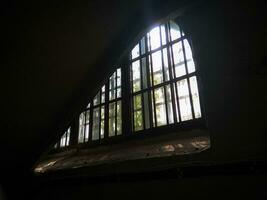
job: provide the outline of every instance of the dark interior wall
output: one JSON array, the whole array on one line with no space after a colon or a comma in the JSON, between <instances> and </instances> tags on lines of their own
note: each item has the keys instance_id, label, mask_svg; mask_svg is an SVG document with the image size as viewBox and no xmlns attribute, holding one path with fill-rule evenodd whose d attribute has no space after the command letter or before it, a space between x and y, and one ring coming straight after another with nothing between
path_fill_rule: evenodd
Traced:
<instances>
[{"instance_id":1,"label":"dark interior wall","mask_svg":"<svg viewBox=\"0 0 267 200\"><path fill-rule=\"evenodd\" d=\"M123 193L126 197L139 195L133 191L140 190L149 196L151 191L154 197L162 197L167 194L173 197L185 196L190 193L190 198L200 196L209 198L218 193L222 193L227 197L235 186L236 195L249 196L257 195L262 192L264 183L264 176L256 175L228 176L190 178L182 180L162 180L121 183L100 183L91 185L84 182L80 185L67 180L63 187L56 182L51 188L48 183L32 192L31 187L39 182L29 177L30 167L47 145L51 143L60 129L65 126L75 112L82 108L81 104L85 105L86 100L101 83L102 79L112 68L105 70L104 66L113 62L111 55L119 54L123 49L145 26L168 10L179 8L179 2L169 1L153 7L151 2L146 5L150 12L141 9L143 3L124 4L120 7L109 5L103 10L99 11L102 6L101 2L88 6L88 3L64 4L64 6L46 6L42 9L41 5L34 11L21 8L22 16L19 20L15 17L16 27L10 27L13 32L12 38L17 38L16 42L11 42L14 48L10 47L9 56L6 62L10 68L17 70L17 74L10 77L19 80L19 91L18 98L11 97L7 99L6 106L19 108L11 112L15 113L19 110L20 118L15 124L11 123L14 115L6 110L8 132L7 136L1 136L1 144L4 160L4 169L1 174L5 183L12 177L10 182L4 189L8 188L7 193L15 196L25 192L27 198L56 197L74 199L83 199L91 194L100 199ZM267 97L265 90L266 82L266 50L267 40L266 17L264 6L256 2L248 2L199 1L195 5L188 8L180 18L180 24L191 37L195 59L200 71L200 81L205 115L212 139L212 155L208 159L215 161L223 161L266 157L267 152L266 121L267 110L265 104ZM93 6L94 13L87 13L85 9ZM20 186L18 194L11 194ZM147 15L145 23L139 21ZM26 185L28 179L33 183ZM163 11L156 13L162 6ZM128 32L128 37L122 36ZM115 46L118 40L120 45ZM76 102L77 96L81 99ZM57 124L63 124L60 128ZM26 176L20 176L26 172ZM62 113L66 114L61 118Z\"/></svg>"}]
</instances>

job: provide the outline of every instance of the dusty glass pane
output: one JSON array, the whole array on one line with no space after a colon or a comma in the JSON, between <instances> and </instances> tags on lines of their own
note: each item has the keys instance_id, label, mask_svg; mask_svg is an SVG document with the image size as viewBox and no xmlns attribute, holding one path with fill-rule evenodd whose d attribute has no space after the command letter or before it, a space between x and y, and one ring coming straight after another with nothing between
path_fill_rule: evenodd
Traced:
<instances>
[{"instance_id":1,"label":"dusty glass pane","mask_svg":"<svg viewBox=\"0 0 267 200\"><path fill-rule=\"evenodd\" d=\"M115 108L116 110L115 105L116 107L115 101L114 103L110 103L109 106L109 136L114 136L115 134L115 113L116 112Z\"/></svg>"},{"instance_id":2,"label":"dusty glass pane","mask_svg":"<svg viewBox=\"0 0 267 200\"><path fill-rule=\"evenodd\" d=\"M167 81L171 78L169 78L169 74L168 61L167 50L165 47L162 52L163 52L163 61L164 67L163 65L164 69L165 77L165 81Z\"/></svg>"},{"instance_id":3,"label":"dusty glass pane","mask_svg":"<svg viewBox=\"0 0 267 200\"><path fill-rule=\"evenodd\" d=\"M96 96L95 96L93 100L93 104L96 105L100 104L100 92L98 92Z\"/></svg>"},{"instance_id":4,"label":"dusty glass pane","mask_svg":"<svg viewBox=\"0 0 267 200\"><path fill-rule=\"evenodd\" d=\"M140 95L135 95L134 98L134 110L137 110L142 108L141 95L139 94Z\"/></svg>"},{"instance_id":5,"label":"dusty glass pane","mask_svg":"<svg viewBox=\"0 0 267 200\"><path fill-rule=\"evenodd\" d=\"M100 108L98 107L97 109L96 107L93 111L93 120L92 135L92 140L98 140L99 138L99 133L100 117Z\"/></svg>"},{"instance_id":6,"label":"dusty glass pane","mask_svg":"<svg viewBox=\"0 0 267 200\"><path fill-rule=\"evenodd\" d=\"M170 31L171 39L172 41L177 39L181 37L180 30L179 26L174 22L172 21L170 21Z\"/></svg>"},{"instance_id":7,"label":"dusty glass pane","mask_svg":"<svg viewBox=\"0 0 267 200\"><path fill-rule=\"evenodd\" d=\"M162 45L165 45L166 43L166 36L165 25L161 25L161 33L162 41Z\"/></svg>"},{"instance_id":8,"label":"dusty glass pane","mask_svg":"<svg viewBox=\"0 0 267 200\"><path fill-rule=\"evenodd\" d=\"M192 119L191 105L190 103L189 90L188 88L187 79L183 79L183 80L177 82L177 86L179 99L180 111L181 116L181 120L184 121Z\"/></svg>"},{"instance_id":9,"label":"dusty glass pane","mask_svg":"<svg viewBox=\"0 0 267 200\"><path fill-rule=\"evenodd\" d=\"M85 142L87 142L89 138L89 124L86 124L85 127Z\"/></svg>"},{"instance_id":10,"label":"dusty glass pane","mask_svg":"<svg viewBox=\"0 0 267 200\"><path fill-rule=\"evenodd\" d=\"M143 124L142 111L135 111L134 114L134 130L136 131L143 130Z\"/></svg>"},{"instance_id":11,"label":"dusty glass pane","mask_svg":"<svg viewBox=\"0 0 267 200\"><path fill-rule=\"evenodd\" d=\"M142 56L145 52L145 37L143 37L140 42L141 42L141 54Z\"/></svg>"},{"instance_id":12,"label":"dusty glass pane","mask_svg":"<svg viewBox=\"0 0 267 200\"><path fill-rule=\"evenodd\" d=\"M136 58L140 55L139 48L139 44L138 44L132 49L131 53L132 59Z\"/></svg>"},{"instance_id":13,"label":"dusty glass pane","mask_svg":"<svg viewBox=\"0 0 267 200\"><path fill-rule=\"evenodd\" d=\"M120 98L121 96L121 87L118 87L117 90L117 98Z\"/></svg>"},{"instance_id":14,"label":"dusty glass pane","mask_svg":"<svg viewBox=\"0 0 267 200\"><path fill-rule=\"evenodd\" d=\"M177 122L179 122L180 121L179 116L179 112L177 98L178 100L177 88L176 90L177 84L175 83L172 85L173 87L174 96L175 110L177 118Z\"/></svg>"},{"instance_id":15,"label":"dusty glass pane","mask_svg":"<svg viewBox=\"0 0 267 200\"><path fill-rule=\"evenodd\" d=\"M104 85L101 90L101 103L104 103L105 101L105 85Z\"/></svg>"},{"instance_id":16,"label":"dusty glass pane","mask_svg":"<svg viewBox=\"0 0 267 200\"><path fill-rule=\"evenodd\" d=\"M104 127L105 113L105 108L103 105L101 108L101 121L100 134L101 138L104 138Z\"/></svg>"},{"instance_id":17,"label":"dusty glass pane","mask_svg":"<svg viewBox=\"0 0 267 200\"><path fill-rule=\"evenodd\" d=\"M133 92L136 92L140 90L141 89L140 80L140 61L138 60L132 63L132 77L133 81L132 79L133 83L132 83L133 85Z\"/></svg>"},{"instance_id":18,"label":"dusty glass pane","mask_svg":"<svg viewBox=\"0 0 267 200\"><path fill-rule=\"evenodd\" d=\"M173 52L173 56L175 69L175 73L176 77L179 77L185 75L186 73L184 58L182 46L182 42L179 42L172 45Z\"/></svg>"},{"instance_id":19,"label":"dusty glass pane","mask_svg":"<svg viewBox=\"0 0 267 200\"><path fill-rule=\"evenodd\" d=\"M122 127L121 112L121 101L118 101L117 104L117 135L121 135L122 133Z\"/></svg>"},{"instance_id":20,"label":"dusty glass pane","mask_svg":"<svg viewBox=\"0 0 267 200\"><path fill-rule=\"evenodd\" d=\"M192 76L194 77L190 77L190 84L192 96L193 101L193 105L195 116L195 118L200 118L201 116L201 111L200 106L199 95L197 81L196 76Z\"/></svg>"},{"instance_id":21,"label":"dusty glass pane","mask_svg":"<svg viewBox=\"0 0 267 200\"><path fill-rule=\"evenodd\" d=\"M160 47L160 30L158 26L154 28L148 33L148 37L150 41L150 44L148 44L149 48L150 50L150 47L152 51L153 50L159 47Z\"/></svg>"},{"instance_id":22,"label":"dusty glass pane","mask_svg":"<svg viewBox=\"0 0 267 200\"><path fill-rule=\"evenodd\" d=\"M112 100L116 98L115 94L116 96L116 73L115 71L111 77L110 76L109 83L109 100Z\"/></svg>"},{"instance_id":23,"label":"dusty glass pane","mask_svg":"<svg viewBox=\"0 0 267 200\"><path fill-rule=\"evenodd\" d=\"M152 110L152 123L154 128L155 126L155 114L154 107L155 109L154 100L154 95L152 90L151 92L151 96Z\"/></svg>"},{"instance_id":24,"label":"dusty glass pane","mask_svg":"<svg viewBox=\"0 0 267 200\"><path fill-rule=\"evenodd\" d=\"M156 112L156 114L157 126L166 125L167 122L166 117L166 109L165 104L164 91L164 87L161 87L157 89L156 88L154 92L155 96Z\"/></svg>"},{"instance_id":25,"label":"dusty glass pane","mask_svg":"<svg viewBox=\"0 0 267 200\"><path fill-rule=\"evenodd\" d=\"M142 75L143 77L142 76L143 84L143 89L147 88L147 83L148 85L147 78L147 70L146 61L146 57L145 57L143 58L142 58L141 62L142 66L141 67L142 71Z\"/></svg>"},{"instance_id":26,"label":"dusty glass pane","mask_svg":"<svg viewBox=\"0 0 267 200\"><path fill-rule=\"evenodd\" d=\"M64 147L66 143L66 132L61 138L60 143L60 147Z\"/></svg>"},{"instance_id":27,"label":"dusty glass pane","mask_svg":"<svg viewBox=\"0 0 267 200\"><path fill-rule=\"evenodd\" d=\"M81 113L79 117L79 129L78 142L81 143L84 141L84 128L85 118L84 113Z\"/></svg>"},{"instance_id":28,"label":"dusty glass pane","mask_svg":"<svg viewBox=\"0 0 267 200\"><path fill-rule=\"evenodd\" d=\"M162 67L162 59L161 50L158 51L152 54L152 63L153 75L153 79L154 85L155 85L159 84L163 82Z\"/></svg>"},{"instance_id":29,"label":"dusty glass pane","mask_svg":"<svg viewBox=\"0 0 267 200\"><path fill-rule=\"evenodd\" d=\"M150 124L149 109L149 103L148 92L146 92L143 94L144 104L144 111L145 123L145 127L146 129L150 128Z\"/></svg>"},{"instance_id":30,"label":"dusty glass pane","mask_svg":"<svg viewBox=\"0 0 267 200\"><path fill-rule=\"evenodd\" d=\"M172 102L171 90L170 85L167 85L166 88L166 97L167 99L166 102L167 100L166 104L167 102L168 116L169 124L174 123L174 116Z\"/></svg>"},{"instance_id":31,"label":"dusty glass pane","mask_svg":"<svg viewBox=\"0 0 267 200\"><path fill-rule=\"evenodd\" d=\"M86 120L85 123L89 123L90 119L90 110L86 110L88 111L84 112L86 116Z\"/></svg>"},{"instance_id":32,"label":"dusty glass pane","mask_svg":"<svg viewBox=\"0 0 267 200\"><path fill-rule=\"evenodd\" d=\"M117 70L117 87L121 86L121 70L119 67Z\"/></svg>"},{"instance_id":33,"label":"dusty glass pane","mask_svg":"<svg viewBox=\"0 0 267 200\"><path fill-rule=\"evenodd\" d=\"M195 67L194 60L193 60L191 48L189 44L187 39L184 40L184 45L186 57L187 65L188 73L191 73L195 71Z\"/></svg>"}]
</instances>

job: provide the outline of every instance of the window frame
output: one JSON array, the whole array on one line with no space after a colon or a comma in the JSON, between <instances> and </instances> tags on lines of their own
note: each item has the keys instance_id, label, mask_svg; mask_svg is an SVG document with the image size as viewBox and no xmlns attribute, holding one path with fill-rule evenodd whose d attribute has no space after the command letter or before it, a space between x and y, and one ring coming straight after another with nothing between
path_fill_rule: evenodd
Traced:
<instances>
[{"instance_id":1,"label":"window frame","mask_svg":"<svg viewBox=\"0 0 267 200\"><path fill-rule=\"evenodd\" d=\"M177 132L177 134L182 131L197 129L206 129L205 111L203 104L203 94L200 71L194 51L191 38L186 32L182 35L183 28L181 23L177 23L177 19L168 19L154 24L142 32L141 37L139 37L135 40L139 43L144 35L147 40L147 33L155 27L164 24L167 38L170 31L170 25L165 26L172 20L179 26L181 37L170 41L167 39L164 45L162 45L162 35L160 32L160 46L148 52L147 41L145 41L146 50L144 54L137 57L132 60L129 59L129 55L136 44L136 42L131 45L127 55L124 55L116 67L115 72L119 67L121 70L121 97L110 100L109 97L109 81L114 72L111 73L105 80L105 84L101 86L97 92L96 95L100 92L100 103L95 106L93 105L94 98L90 99L91 108L85 108L80 114L89 110L90 110L89 137L87 142L80 143L77 141L76 145L68 145L71 146L78 146L81 148L85 148L97 146L103 144L110 144L123 141L126 141L132 138L143 138L152 137L158 135L167 134ZM148 77L148 85L146 89L142 89L135 94L142 94L143 91L153 91L157 88L166 87L172 84L176 85L178 81L186 79L188 85L190 101L192 116L192 120L183 121L175 119L177 117L181 119L181 116L174 114L174 123L168 125L168 112L166 107L167 124L162 126L157 126L153 127L152 112L149 111L150 119L150 128L141 130L134 132L132 128L134 121L133 123L132 101L127 101L127 97L132 99L131 71L130 66L132 62L140 60L140 72L142 73L141 66L142 58L150 57L152 61L152 54L158 51L162 52L161 53L163 63L163 49L172 52L167 54L169 57L171 53L172 58L167 57L169 74L169 80L165 82L165 72L163 64L162 66L163 82L159 84L150 86L151 81ZM118 102L121 101L121 114L122 124L121 135L117 135L112 137L108 137L109 131L108 129L109 125L109 104ZM171 73L175 71L173 60L173 52L170 50L173 44L177 44L178 42L182 42L186 74L182 76L171 79ZM104 138L101 139L100 131L99 131L99 140L92 140L93 126L93 109L99 107L101 111L102 105L104 108ZM194 118L195 115L193 107L193 102L189 78L195 76L197 77L198 92L201 114L201 118ZM187 39L189 45L192 53L192 58L195 64L195 72L188 74L187 62L185 56L184 39ZM173 112L176 112L173 98L175 98L178 103L179 100L176 88L176 96L174 96L172 91L172 102ZM105 102L101 102L101 92L104 85L105 87ZM77 139L79 136L79 124L76 131ZM166 94L166 89L164 89L165 102L167 101ZM149 65L146 73L150 73ZM140 76L140 83L142 83L142 74ZM125 119L130 119L126 124ZM141 53L141 47L139 44L139 50ZM149 61L147 58L146 60L147 64ZM58 148L59 149L63 149L66 147ZM146 126L144 122L142 126ZM142 111L144 108L143 104ZM150 105L149 108L151 110Z\"/></svg>"}]
</instances>

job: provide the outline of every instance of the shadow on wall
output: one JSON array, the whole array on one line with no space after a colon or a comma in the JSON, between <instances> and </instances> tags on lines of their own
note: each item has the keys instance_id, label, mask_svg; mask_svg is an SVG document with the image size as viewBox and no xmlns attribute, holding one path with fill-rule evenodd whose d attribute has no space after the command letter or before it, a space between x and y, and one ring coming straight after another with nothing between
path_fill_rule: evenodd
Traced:
<instances>
[{"instance_id":1,"label":"shadow on wall","mask_svg":"<svg viewBox=\"0 0 267 200\"><path fill-rule=\"evenodd\" d=\"M0 200L6 200L5 194L1 185L0 186Z\"/></svg>"}]
</instances>

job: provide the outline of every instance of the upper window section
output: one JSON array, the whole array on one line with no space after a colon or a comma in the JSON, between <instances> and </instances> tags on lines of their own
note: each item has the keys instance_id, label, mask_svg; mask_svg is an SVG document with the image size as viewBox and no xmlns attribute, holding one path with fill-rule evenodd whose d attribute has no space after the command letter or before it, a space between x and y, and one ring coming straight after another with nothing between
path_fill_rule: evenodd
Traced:
<instances>
[{"instance_id":1,"label":"upper window section","mask_svg":"<svg viewBox=\"0 0 267 200\"><path fill-rule=\"evenodd\" d=\"M190 44L187 37L178 25L173 20L169 22L155 26L144 35L139 42L135 45L130 54L131 91L132 95L132 105L133 131L138 131L160 126L196 119L201 117L201 113L196 73L195 64L193 58Z\"/></svg>"}]
</instances>

